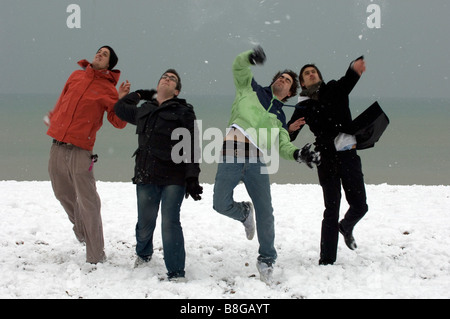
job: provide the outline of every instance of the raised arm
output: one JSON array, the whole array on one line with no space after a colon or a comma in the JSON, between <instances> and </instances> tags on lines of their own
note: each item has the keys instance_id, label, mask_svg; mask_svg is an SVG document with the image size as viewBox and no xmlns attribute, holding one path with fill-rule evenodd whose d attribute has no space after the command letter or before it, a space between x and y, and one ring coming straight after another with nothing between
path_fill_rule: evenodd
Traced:
<instances>
[{"instance_id":1,"label":"raised arm","mask_svg":"<svg viewBox=\"0 0 450 319\"><path fill-rule=\"evenodd\" d=\"M129 94L117 102L114 108L116 115L121 119L131 124L136 125L137 106L141 99L138 93L134 92Z\"/></svg>"}]
</instances>

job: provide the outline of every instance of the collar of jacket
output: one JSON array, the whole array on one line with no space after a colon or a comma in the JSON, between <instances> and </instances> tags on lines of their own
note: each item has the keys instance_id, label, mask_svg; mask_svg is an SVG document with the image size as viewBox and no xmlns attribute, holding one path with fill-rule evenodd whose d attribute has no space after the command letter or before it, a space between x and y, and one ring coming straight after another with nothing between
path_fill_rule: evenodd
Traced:
<instances>
[{"instance_id":1,"label":"collar of jacket","mask_svg":"<svg viewBox=\"0 0 450 319\"><path fill-rule=\"evenodd\" d=\"M325 85L323 81L321 81L317 83L308 88L303 89L301 93L300 92L300 97L306 97L316 100L320 99L319 98L319 92L322 87L322 83L323 84Z\"/></svg>"},{"instance_id":2,"label":"collar of jacket","mask_svg":"<svg viewBox=\"0 0 450 319\"><path fill-rule=\"evenodd\" d=\"M271 86L266 88L265 88L268 92L270 91L272 95L272 100L271 98L269 106L267 109L268 112L275 114L282 123L285 119L280 116L284 116L284 112L283 110L284 102L280 100L277 96L273 94L273 90Z\"/></svg>"},{"instance_id":3,"label":"collar of jacket","mask_svg":"<svg viewBox=\"0 0 450 319\"><path fill-rule=\"evenodd\" d=\"M85 59L78 62L78 65L86 71L88 75L95 76L100 78L104 78L106 79L116 86L119 81L121 73L121 71L119 70L94 70L92 67L91 63Z\"/></svg>"},{"instance_id":4,"label":"collar of jacket","mask_svg":"<svg viewBox=\"0 0 450 319\"><path fill-rule=\"evenodd\" d=\"M160 105L158 105L156 100L153 100L152 103L159 107L157 108L162 108L171 106L178 105L188 106L187 101L184 99L179 99L178 97L174 97L174 98L165 101Z\"/></svg>"},{"instance_id":5,"label":"collar of jacket","mask_svg":"<svg viewBox=\"0 0 450 319\"><path fill-rule=\"evenodd\" d=\"M187 103L185 99L180 99L176 97L175 96L174 98L167 100L160 105L159 106L157 100L148 101L142 105L142 116L146 116L150 113L162 111L166 109L167 108L180 105L188 108L192 108L194 107Z\"/></svg>"},{"instance_id":6,"label":"collar of jacket","mask_svg":"<svg viewBox=\"0 0 450 319\"><path fill-rule=\"evenodd\" d=\"M259 86L256 81L252 80L254 81L254 86L253 88L256 93L261 104L266 110L275 114L284 106L284 102L280 101L277 96L273 95L273 90L271 86L265 87L259 87Z\"/></svg>"}]
</instances>

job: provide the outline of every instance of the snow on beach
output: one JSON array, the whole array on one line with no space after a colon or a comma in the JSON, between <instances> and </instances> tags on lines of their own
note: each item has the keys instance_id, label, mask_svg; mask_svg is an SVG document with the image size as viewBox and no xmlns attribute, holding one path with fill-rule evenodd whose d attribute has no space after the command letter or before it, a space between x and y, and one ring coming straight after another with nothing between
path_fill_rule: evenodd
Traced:
<instances>
[{"instance_id":1,"label":"snow on beach","mask_svg":"<svg viewBox=\"0 0 450 319\"><path fill-rule=\"evenodd\" d=\"M155 254L150 264L134 269L136 208L135 187L130 183L97 183L101 201L107 259L105 264L93 265L85 264L85 248L77 242L65 212L54 197L50 182L27 182L1 181L0 189L0 298L101 298L228 299L365 298L450 298L450 186L410 186L368 185L367 189L370 211L354 232L359 247L357 251L349 251L341 237L339 245L338 260L334 266L318 266L320 230L323 207L321 190L319 185L272 185L272 192L276 223L276 246L279 255L274 274L276 285L270 287L261 282L255 266L258 247L258 240L246 241L242 225L216 213L212 208L213 185L204 185L204 199L200 202L185 200L182 209L182 223L185 234L187 257L187 283L171 283L166 280L160 229L155 232ZM237 200L249 200L244 185L239 185L235 192ZM347 208L345 199L342 206L343 213Z\"/></svg>"}]
</instances>

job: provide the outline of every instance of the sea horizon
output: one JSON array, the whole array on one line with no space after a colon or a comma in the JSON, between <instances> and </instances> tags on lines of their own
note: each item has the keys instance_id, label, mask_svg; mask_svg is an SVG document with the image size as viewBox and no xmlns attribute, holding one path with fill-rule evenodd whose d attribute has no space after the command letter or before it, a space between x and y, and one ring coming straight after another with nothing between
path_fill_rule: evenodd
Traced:
<instances>
[{"instance_id":1,"label":"sea horizon","mask_svg":"<svg viewBox=\"0 0 450 319\"><path fill-rule=\"evenodd\" d=\"M450 116L450 100L442 98L370 98L351 97L350 102L353 119L377 100L390 119L391 124L374 148L360 152L366 184L373 185L381 184L398 185L450 185L450 140L441 137L450 136L450 129L447 123ZM31 181L44 181L49 180L47 169L49 153L52 139L46 135L46 127L43 122L43 118L53 107L58 96L54 94L0 94L0 108L4 113L0 125L2 133L0 141L3 150L0 159L0 180ZM94 172L97 180L108 182L130 182L134 172L134 161L132 155L137 147L137 137L133 126L129 125L123 130L114 129L105 117L103 126L98 133L94 152L99 155L99 162L95 165ZM230 95L216 96L207 96L184 94L180 95L193 105L198 119L202 121L203 132L209 128L217 128L224 132L226 131L234 96ZM278 172L270 176L272 184L318 184L317 171L300 164L281 159ZM213 184L218 164L201 163L200 183ZM314 136L306 126L294 144L300 148L305 144L314 142ZM285 106L284 110L289 120L294 110L292 107ZM296 98L292 98L287 104L294 105ZM205 140L204 144L210 143Z\"/></svg>"}]
</instances>

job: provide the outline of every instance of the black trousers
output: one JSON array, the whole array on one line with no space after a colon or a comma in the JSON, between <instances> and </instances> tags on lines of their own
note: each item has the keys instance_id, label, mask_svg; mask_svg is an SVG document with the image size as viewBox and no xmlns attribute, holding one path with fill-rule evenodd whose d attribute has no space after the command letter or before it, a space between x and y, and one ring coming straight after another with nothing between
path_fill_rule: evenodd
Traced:
<instances>
[{"instance_id":1,"label":"black trousers","mask_svg":"<svg viewBox=\"0 0 450 319\"><path fill-rule=\"evenodd\" d=\"M343 189L348 203L350 207L341 223L343 227L347 232L352 231L355 226L364 216L368 210L364 179L361 162L356 150L327 153L322 153L322 162L318 169L319 180L323 190L325 208L321 234L321 251L320 256L321 260L330 263L335 262L337 257L337 250L339 234L339 215L341 199L341 185Z\"/></svg>"}]
</instances>

